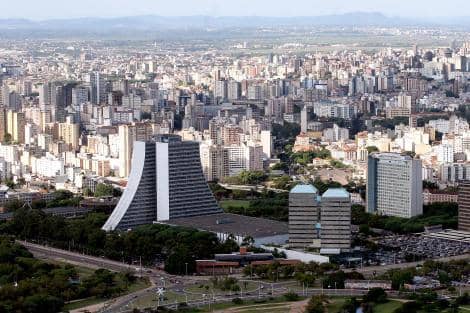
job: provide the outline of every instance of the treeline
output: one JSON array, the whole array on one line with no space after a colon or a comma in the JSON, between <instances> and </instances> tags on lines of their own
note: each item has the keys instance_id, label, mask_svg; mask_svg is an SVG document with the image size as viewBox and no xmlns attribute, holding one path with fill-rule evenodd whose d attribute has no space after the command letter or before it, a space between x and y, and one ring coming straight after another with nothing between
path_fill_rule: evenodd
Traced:
<instances>
[{"instance_id":1,"label":"treeline","mask_svg":"<svg viewBox=\"0 0 470 313\"><path fill-rule=\"evenodd\" d=\"M313 159L318 158L324 159L328 159L332 156L331 155L330 151L323 148L320 150L303 152L291 153L290 157L293 162L298 164L305 165L312 163Z\"/></svg>"},{"instance_id":2,"label":"treeline","mask_svg":"<svg viewBox=\"0 0 470 313\"><path fill-rule=\"evenodd\" d=\"M255 217L260 217L272 219L282 221L288 221L288 193L281 193L267 192L260 195L260 197L249 201L248 205L244 206L229 206L224 210L229 213L237 214Z\"/></svg>"},{"instance_id":3,"label":"treeline","mask_svg":"<svg viewBox=\"0 0 470 313\"><path fill-rule=\"evenodd\" d=\"M64 207L73 206L75 207L79 205L82 198L81 196L75 196L72 192L64 190L58 190L53 192L52 200L46 201L41 199L33 200L30 205L32 209L40 209L47 208ZM19 209L25 206L25 203L21 201L15 199L7 202L5 206L6 211L10 212L14 212Z\"/></svg>"},{"instance_id":4,"label":"treeline","mask_svg":"<svg viewBox=\"0 0 470 313\"><path fill-rule=\"evenodd\" d=\"M261 183L265 181L268 177L264 171L250 171L242 170L238 175L234 176L225 177L223 180L224 183L232 184L237 185L256 185Z\"/></svg>"},{"instance_id":5,"label":"treeline","mask_svg":"<svg viewBox=\"0 0 470 313\"><path fill-rule=\"evenodd\" d=\"M65 302L91 297L108 298L120 294L128 289L129 285L135 281L135 277L128 273L116 274L103 269L97 270L87 278L80 277L76 268L70 265L61 266L44 262L33 257L31 253L8 237L2 236L0 240L0 312L61 312Z\"/></svg>"},{"instance_id":6,"label":"treeline","mask_svg":"<svg viewBox=\"0 0 470 313\"><path fill-rule=\"evenodd\" d=\"M444 286L451 287L451 281L460 281L464 277L470 276L470 265L467 260L455 260L447 262L440 262L429 260L423 263L422 267L413 267L389 270L378 277L379 279L390 280L392 283L392 288L395 290L399 290L403 289L405 284L412 283L414 276L424 276L431 277L439 281Z\"/></svg>"},{"instance_id":7,"label":"treeline","mask_svg":"<svg viewBox=\"0 0 470 313\"><path fill-rule=\"evenodd\" d=\"M299 284L308 287L312 287L318 282L323 288L330 289L345 289L345 281L348 279L361 280L365 279L363 275L357 272L344 272L339 269L338 265L331 263L325 263L319 264L314 262L306 263L301 263L294 265L281 265L278 261L270 264L253 266L249 265L243 269L243 273L245 276L256 277L272 281L287 280L295 279Z\"/></svg>"},{"instance_id":8,"label":"treeline","mask_svg":"<svg viewBox=\"0 0 470 313\"><path fill-rule=\"evenodd\" d=\"M375 214L367 213L364 206L358 205L352 205L352 223L356 225L367 226L370 228L375 228L382 229L402 234L424 232L424 226L441 225L445 228L456 228L458 221L458 205L455 203L435 203L423 206L423 215L417 216L409 219L389 216L382 216Z\"/></svg>"},{"instance_id":9,"label":"treeline","mask_svg":"<svg viewBox=\"0 0 470 313\"><path fill-rule=\"evenodd\" d=\"M195 271L195 259L211 258L216 253L223 253L235 251L238 247L234 241L230 240L221 243L215 234L188 228L167 226L159 224L142 226L128 232L120 232L116 231L107 233L101 229L106 220L107 216L101 213L93 213L79 219L67 219L57 216L47 215L39 210L29 210L22 208L15 213L13 220L0 222L0 233L13 235L19 238L43 243L44 242L59 248L72 250L98 256L104 256L108 258L129 263L141 260L143 264L152 265L159 261L165 262L165 268L169 273L178 274L185 273L187 263L189 273Z\"/></svg>"}]
</instances>

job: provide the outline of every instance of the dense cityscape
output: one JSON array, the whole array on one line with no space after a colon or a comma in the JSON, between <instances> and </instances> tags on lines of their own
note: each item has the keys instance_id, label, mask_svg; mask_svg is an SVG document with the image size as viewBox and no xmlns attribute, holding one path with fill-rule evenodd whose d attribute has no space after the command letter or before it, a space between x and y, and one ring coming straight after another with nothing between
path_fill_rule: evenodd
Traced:
<instances>
[{"instance_id":1,"label":"dense cityscape","mask_svg":"<svg viewBox=\"0 0 470 313\"><path fill-rule=\"evenodd\" d=\"M272 312L329 312L378 313L465 312L470 310L470 31L468 24L411 23L376 13L350 13L339 15L310 18L166 18L149 16L108 19L30 20L0 19L0 312Z\"/></svg>"}]
</instances>

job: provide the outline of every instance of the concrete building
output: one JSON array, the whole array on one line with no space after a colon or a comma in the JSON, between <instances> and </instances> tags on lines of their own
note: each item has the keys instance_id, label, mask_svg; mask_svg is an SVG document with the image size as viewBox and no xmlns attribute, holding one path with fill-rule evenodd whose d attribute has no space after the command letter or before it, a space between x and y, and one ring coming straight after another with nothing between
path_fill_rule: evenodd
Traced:
<instances>
[{"instance_id":1,"label":"concrete building","mask_svg":"<svg viewBox=\"0 0 470 313\"><path fill-rule=\"evenodd\" d=\"M119 177L128 177L131 170L131 159L133 150L134 142L139 141L146 141L151 139L153 135L153 130L151 125L146 123L136 123L132 125L120 125L119 128Z\"/></svg>"},{"instance_id":2,"label":"concrete building","mask_svg":"<svg viewBox=\"0 0 470 313\"><path fill-rule=\"evenodd\" d=\"M260 136L261 144L263 148L263 158L267 160L269 160L270 159L272 154L273 144L271 132L272 131L264 130L262 132L261 130Z\"/></svg>"},{"instance_id":3,"label":"concrete building","mask_svg":"<svg viewBox=\"0 0 470 313\"><path fill-rule=\"evenodd\" d=\"M239 100L241 97L241 85L239 82L235 81L229 81L228 84L228 99L231 100Z\"/></svg>"},{"instance_id":4,"label":"concrete building","mask_svg":"<svg viewBox=\"0 0 470 313\"><path fill-rule=\"evenodd\" d=\"M78 150L79 146L80 129L79 124L73 122L71 118L72 117L67 117L66 122L64 123L59 123L59 138L65 142L68 145L69 149Z\"/></svg>"},{"instance_id":5,"label":"concrete building","mask_svg":"<svg viewBox=\"0 0 470 313\"><path fill-rule=\"evenodd\" d=\"M132 167L127 186L117 206L103 227L107 231L118 229L125 230L156 221L165 221L178 218L213 214L222 212L209 189L201 168L199 146L198 142L181 141L181 137L174 135L160 135L153 141L142 142L138 141L135 143L132 161Z\"/></svg>"},{"instance_id":6,"label":"concrete building","mask_svg":"<svg viewBox=\"0 0 470 313\"><path fill-rule=\"evenodd\" d=\"M403 155L395 153L375 153L368 156L367 185L367 208L368 212L372 213L376 212L384 215L408 218L422 214L423 205L422 186L422 169L421 160L412 158L407 155Z\"/></svg>"},{"instance_id":7,"label":"concrete building","mask_svg":"<svg viewBox=\"0 0 470 313\"><path fill-rule=\"evenodd\" d=\"M318 190L313 185L297 185L291 191L289 195L289 243L290 247L296 249L319 248L321 253L330 254L337 254L350 251L351 245L351 198L349 193L345 190L341 188L333 188L329 189L320 197Z\"/></svg>"},{"instance_id":8,"label":"concrete building","mask_svg":"<svg viewBox=\"0 0 470 313\"><path fill-rule=\"evenodd\" d=\"M301 131L302 133L306 133L308 130L308 112L307 107L305 104L301 111Z\"/></svg>"},{"instance_id":9,"label":"concrete building","mask_svg":"<svg viewBox=\"0 0 470 313\"><path fill-rule=\"evenodd\" d=\"M341 252L348 252L351 248L351 200L350 195L344 188L330 188L322 195L321 200L321 253L325 250L338 250Z\"/></svg>"},{"instance_id":10,"label":"concrete building","mask_svg":"<svg viewBox=\"0 0 470 313\"><path fill-rule=\"evenodd\" d=\"M458 230L463 231L470 232L470 181L462 181L459 186L458 207L459 212L458 213Z\"/></svg>"},{"instance_id":11,"label":"concrete building","mask_svg":"<svg viewBox=\"0 0 470 313\"><path fill-rule=\"evenodd\" d=\"M4 138L7 132L7 113L5 109L6 108L4 108L0 106L0 142L4 142Z\"/></svg>"},{"instance_id":12,"label":"concrete building","mask_svg":"<svg viewBox=\"0 0 470 313\"><path fill-rule=\"evenodd\" d=\"M229 154L228 149L218 145L206 144L201 144L200 149L201 163L204 174L206 180L211 182L219 180L229 175Z\"/></svg>"},{"instance_id":13,"label":"concrete building","mask_svg":"<svg viewBox=\"0 0 470 313\"><path fill-rule=\"evenodd\" d=\"M320 219L320 199L318 190L313 185L297 185L289 192L289 247L304 249L310 247L320 247L320 231L319 227Z\"/></svg>"},{"instance_id":14,"label":"concrete building","mask_svg":"<svg viewBox=\"0 0 470 313\"><path fill-rule=\"evenodd\" d=\"M25 123L25 117L24 113L20 112L16 112L9 110L7 114L7 133L11 135L11 140L14 142L20 143L24 143L25 139L24 133L26 121Z\"/></svg>"}]
</instances>

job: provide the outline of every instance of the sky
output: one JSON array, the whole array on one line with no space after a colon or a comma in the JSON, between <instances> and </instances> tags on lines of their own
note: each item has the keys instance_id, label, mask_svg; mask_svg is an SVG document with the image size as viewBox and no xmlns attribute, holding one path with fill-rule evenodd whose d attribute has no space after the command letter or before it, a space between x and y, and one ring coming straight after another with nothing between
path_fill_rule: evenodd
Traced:
<instances>
[{"instance_id":1,"label":"sky","mask_svg":"<svg viewBox=\"0 0 470 313\"><path fill-rule=\"evenodd\" d=\"M426 18L435 17L470 16L470 0L453 0L449 6L443 0L80 0L76 1L66 0L0 0L0 18L24 18L38 20L56 18L91 17L111 17L145 15L180 16L197 15L220 16L313 16L363 11L368 12L380 12L389 16L416 17Z\"/></svg>"}]
</instances>

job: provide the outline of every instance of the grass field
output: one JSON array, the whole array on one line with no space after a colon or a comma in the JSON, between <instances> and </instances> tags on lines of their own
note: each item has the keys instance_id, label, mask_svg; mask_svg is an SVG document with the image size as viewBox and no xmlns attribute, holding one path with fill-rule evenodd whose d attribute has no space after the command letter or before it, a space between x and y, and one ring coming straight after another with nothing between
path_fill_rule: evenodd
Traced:
<instances>
[{"instance_id":1,"label":"grass field","mask_svg":"<svg viewBox=\"0 0 470 313\"><path fill-rule=\"evenodd\" d=\"M98 298L93 297L89 298L83 299L69 303L64 306L64 310L68 310L68 311L81 308L99 303L107 301L108 299ZM149 282L146 280L141 279L137 279L136 282L129 286L128 290L124 293L127 294L132 293L142 289L144 289L150 286Z\"/></svg>"},{"instance_id":2,"label":"grass field","mask_svg":"<svg viewBox=\"0 0 470 313\"><path fill-rule=\"evenodd\" d=\"M231 206L232 207L244 208L248 208L250 203L250 201L248 200L221 200L223 201L219 201L219 204L222 209L226 209Z\"/></svg>"},{"instance_id":3,"label":"grass field","mask_svg":"<svg viewBox=\"0 0 470 313\"><path fill-rule=\"evenodd\" d=\"M92 297L92 298L83 299L69 303L64 306L64 310L67 311L69 311L81 308L100 303L106 301L106 299L104 299Z\"/></svg>"}]
</instances>

